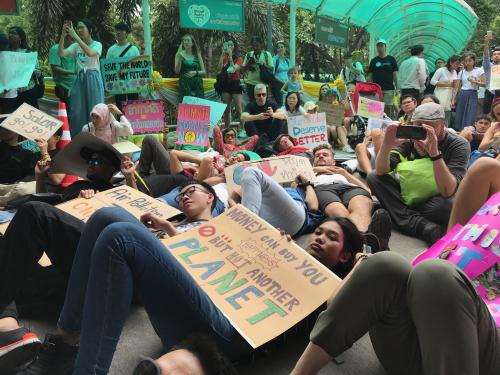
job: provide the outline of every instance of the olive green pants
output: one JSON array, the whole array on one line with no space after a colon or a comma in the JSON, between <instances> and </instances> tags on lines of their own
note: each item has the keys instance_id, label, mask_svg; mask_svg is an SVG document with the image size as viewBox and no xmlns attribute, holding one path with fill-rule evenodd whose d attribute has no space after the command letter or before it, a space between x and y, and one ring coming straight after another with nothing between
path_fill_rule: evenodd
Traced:
<instances>
[{"instance_id":1,"label":"olive green pants","mask_svg":"<svg viewBox=\"0 0 500 375\"><path fill-rule=\"evenodd\" d=\"M500 374L500 331L496 326L485 304L478 295L469 279L453 265L443 260L427 260L413 268L402 256L389 252L383 252L375 255L362 262L325 311L320 314L311 334L311 341L334 357L342 353L368 331L376 354L388 374L443 375L489 375Z\"/></svg>"}]
</instances>

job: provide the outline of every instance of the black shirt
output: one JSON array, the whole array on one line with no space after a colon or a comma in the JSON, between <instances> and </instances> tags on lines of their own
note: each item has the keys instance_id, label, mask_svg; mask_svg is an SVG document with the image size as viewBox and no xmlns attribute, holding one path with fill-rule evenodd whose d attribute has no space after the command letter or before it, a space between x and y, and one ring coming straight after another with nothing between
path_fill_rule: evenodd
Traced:
<instances>
[{"instance_id":1,"label":"black shirt","mask_svg":"<svg viewBox=\"0 0 500 375\"><path fill-rule=\"evenodd\" d=\"M24 149L20 146L10 146L4 142L0 142L0 183L13 183L22 179L28 175L33 175L36 162L36 156L33 152Z\"/></svg>"},{"instance_id":2,"label":"black shirt","mask_svg":"<svg viewBox=\"0 0 500 375\"><path fill-rule=\"evenodd\" d=\"M79 180L68 186L63 192L63 196L62 198L63 202L73 199L78 198L81 190L93 189L93 190L101 192L112 188L114 186L110 183L101 183L93 182L86 180Z\"/></svg>"},{"instance_id":3,"label":"black shirt","mask_svg":"<svg viewBox=\"0 0 500 375\"><path fill-rule=\"evenodd\" d=\"M247 104L245 108L245 112L249 113L251 115L255 115L266 112L270 106L275 112L279 107L274 101L267 99L264 105L262 106L257 105L257 103L252 101ZM254 123L259 132L264 132L271 127L274 119L270 117L264 120L258 120L254 121Z\"/></svg>"},{"instance_id":4,"label":"black shirt","mask_svg":"<svg viewBox=\"0 0 500 375\"><path fill-rule=\"evenodd\" d=\"M379 84L382 90L394 90L393 79L393 72L398 71L398 66L396 61L394 57L389 55L382 58L377 56L372 59L369 66L368 72L372 74L372 78L373 82Z\"/></svg>"}]
</instances>

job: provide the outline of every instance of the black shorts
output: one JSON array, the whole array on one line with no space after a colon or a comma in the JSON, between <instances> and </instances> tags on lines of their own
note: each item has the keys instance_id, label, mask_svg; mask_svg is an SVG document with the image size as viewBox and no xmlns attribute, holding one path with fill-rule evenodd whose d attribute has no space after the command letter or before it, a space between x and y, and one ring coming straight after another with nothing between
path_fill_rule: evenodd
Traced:
<instances>
[{"instance_id":1,"label":"black shorts","mask_svg":"<svg viewBox=\"0 0 500 375\"><path fill-rule=\"evenodd\" d=\"M335 184L321 185L314 187L319 203L319 207L323 212L327 206L331 203L338 202L342 204L347 207L351 199L356 196L361 195L366 197L372 199L370 193L361 187L349 185L347 184L337 183Z\"/></svg>"},{"instance_id":2,"label":"black shorts","mask_svg":"<svg viewBox=\"0 0 500 375\"><path fill-rule=\"evenodd\" d=\"M241 90L240 80L227 80L223 85L222 89L222 93L226 92L227 93L234 95L235 94L242 94L242 88Z\"/></svg>"}]
</instances>

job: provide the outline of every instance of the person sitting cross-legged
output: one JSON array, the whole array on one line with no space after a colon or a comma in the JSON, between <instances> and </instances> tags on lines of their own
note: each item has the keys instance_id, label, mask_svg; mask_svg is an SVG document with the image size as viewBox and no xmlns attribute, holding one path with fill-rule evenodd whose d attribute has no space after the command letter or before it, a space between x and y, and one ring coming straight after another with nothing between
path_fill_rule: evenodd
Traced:
<instances>
[{"instance_id":1,"label":"person sitting cross-legged","mask_svg":"<svg viewBox=\"0 0 500 375\"><path fill-rule=\"evenodd\" d=\"M388 125L383 142L376 159L376 170L368 175L367 182L373 194L376 195L382 205L389 213L394 224L405 234L420 238L429 243L433 243L439 239L443 232L442 227L447 224L451 209L452 199L465 173L470 151L469 143L463 138L446 131L444 109L439 104L428 103L418 106L412 117L412 125L424 127L427 138L420 140L399 139L396 135L399 125Z\"/></svg>"}]
</instances>

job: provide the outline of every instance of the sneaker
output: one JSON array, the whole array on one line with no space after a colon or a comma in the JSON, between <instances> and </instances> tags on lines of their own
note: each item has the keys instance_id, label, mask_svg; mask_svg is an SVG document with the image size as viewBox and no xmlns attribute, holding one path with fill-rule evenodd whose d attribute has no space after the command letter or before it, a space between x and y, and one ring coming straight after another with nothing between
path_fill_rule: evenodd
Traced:
<instances>
[{"instance_id":1,"label":"sneaker","mask_svg":"<svg viewBox=\"0 0 500 375\"><path fill-rule=\"evenodd\" d=\"M15 369L28 363L34 359L41 345L41 343L36 334L25 328L20 328L13 330L4 332L0 332L0 373L12 373Z\"/></svg>"},{"instance_id":2,"label":"sneaker","mask_svg":"<svg viewBox=\"0 0 500 375\"><path fill-rule=\"evenodd\" d=\"M365 241L363 251L365 253L371 254L369 253L374 254L380 251L380 244L378 239L376 235L372 233L366 232L367 233L363 233L364 243Z\"/></svg>"},{"instance_id":3,"label":"sneaker","mask_svg":"<svg viewBox=\"0 0 500 375\"><path fill-rule=\"evenodd\" d=\"M348 145L347 145L343 147L342 150L343 152L348 153L355 153L355 151Z\"/></svg>"},{"instance_id":4,"label":"sneaker","mask_svg":"<svg viewBox=\"0 0 500 375\"><path fill-rule=\"evenodd\" d=\"M136 367L134 370L133 375L158 375L162 374L160 369L154 360L148 357L143 357L141 361Z\"/></svg>"},{"instance_id":5,"label":"sneaker","mask_svg":"<svg viewBox=\"0 0 500 375\"><path fill-rule=\"evenodd\" d=\"M421 228L419 232L420 234L421 239L422 239L430 246L431 246L436 242L443 236L443 232L440 226L430 221L425 220L425 221L421 226Z\"/></svg>"},{"instance_id":6,"label":"sneaker","mask_svg":"<svg viewBox=\"0 0 500 375\"><path fill-rule=\"evenodd\" d=\"M51 335L47 334L45 340L38 356L33 362L24 369L16 373L16 375L72 375L74 368L74 364L76 359L78 348L77 346L71 346L62 342L61 336Z\"/></svg>"},{"instance_id":7,"label":"sneaker","mask_svg":"<svg viewBox=\"0 0 500 375\"><path fill-rule=\"evenodd\" d=\"M389 240L391 236L391 232L392 228L391 219L389 213L384 208L378 208L372 215L371 222L367 231L376 235L379 241L380 245L381 251L390 250L389 245Z\"/></svg>"}]
</instances>

